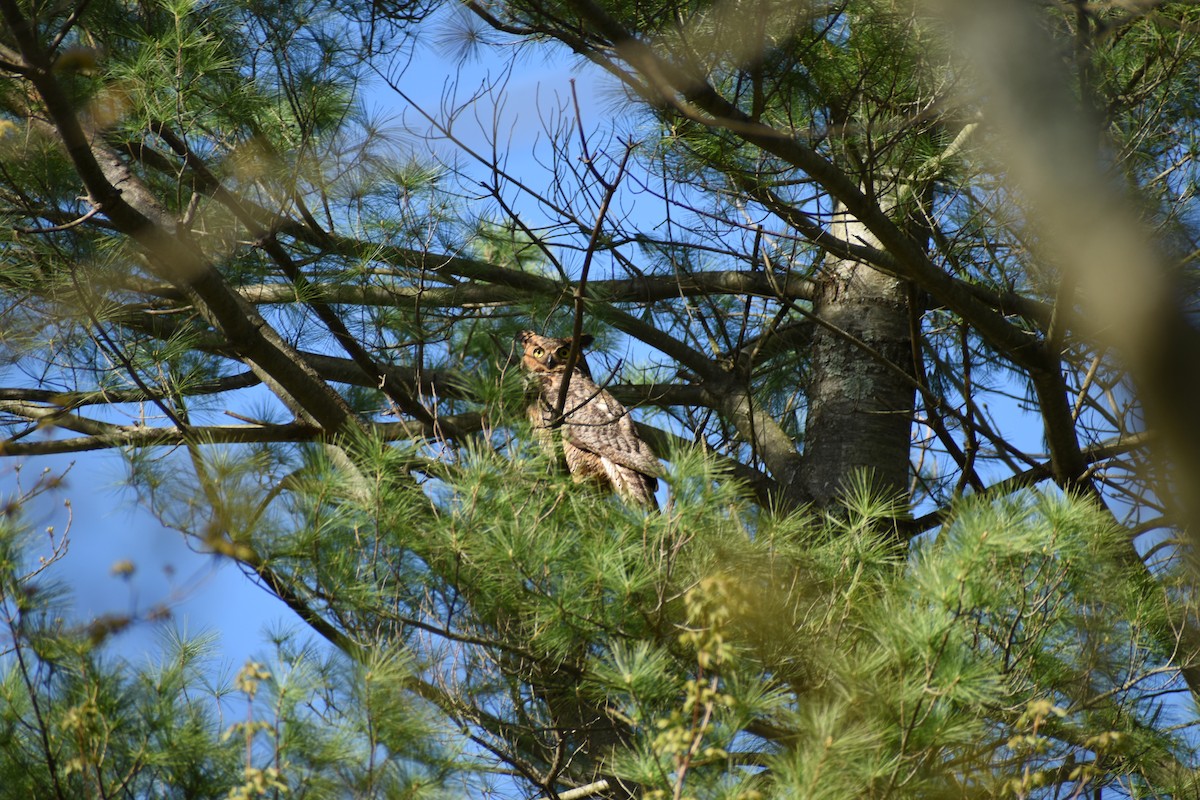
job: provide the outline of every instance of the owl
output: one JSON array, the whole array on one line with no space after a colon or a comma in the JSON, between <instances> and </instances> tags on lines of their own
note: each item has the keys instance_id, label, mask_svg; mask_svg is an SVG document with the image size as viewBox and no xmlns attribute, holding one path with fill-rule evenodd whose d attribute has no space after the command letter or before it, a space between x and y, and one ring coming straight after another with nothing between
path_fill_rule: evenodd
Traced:
<instances>
[{"instance_id":1,"label":"owl","mask_svg":"<svg viewBox=\"0 0 1200 800\"><path fill-rule=\"evenodd\" d=\"M577 482L592 481L611 488L624 500L651 508L657 508L655 493L661 465L651 450L638 436L629 412L610 393L596 385L580 358L570 376L559 429L568 470ZM537 396L528 410L535 433L545 443L553 444L556 410L561 387L567 376L566 365L572 339L541 336L531 331L522 331L516 339L523 348L522 366L530 375ZM587 334L580 338L581 348L589 345L594 338Z\"/></svg>"}]
</instances>

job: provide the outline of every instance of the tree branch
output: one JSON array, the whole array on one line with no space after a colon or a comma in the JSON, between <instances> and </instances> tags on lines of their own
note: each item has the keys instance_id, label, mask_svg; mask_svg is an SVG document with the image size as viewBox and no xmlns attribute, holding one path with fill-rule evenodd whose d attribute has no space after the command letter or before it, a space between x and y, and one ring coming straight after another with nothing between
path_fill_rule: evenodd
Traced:
<instances>
[{"instance_id":1,"label":"tree branch","mask_svg":"<svg viewBox=\"0 0 1200 800\"><path fill-rule=\"evenodd\" d=\"M249 365L299 417L312 419L332 433L356 426L354 416L343 399L293 355L294 351L255 310L231 289L214 267L176 230L176 225L145 186L136 178L95 131L86 132L53 74L52 65L38 42L37 36L15 0L0 0L0 15L8 25L25 62L31 66L27 76L42 99L70 159L87 190L90 200L121 232L139 243L149 256L148 264L157 276L179 287L209 323L222 330Z\"/></svg>"}]
</instances>

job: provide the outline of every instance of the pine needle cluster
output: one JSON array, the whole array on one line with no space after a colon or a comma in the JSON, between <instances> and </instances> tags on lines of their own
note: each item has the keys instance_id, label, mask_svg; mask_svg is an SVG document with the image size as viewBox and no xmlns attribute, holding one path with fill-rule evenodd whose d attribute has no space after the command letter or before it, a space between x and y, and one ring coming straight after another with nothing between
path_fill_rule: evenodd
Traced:
<instances>
[{"instance_id":1,"label":"pine needle cluster","mask_svg":"<svg viewBox=\"0 0 1200 800\"><path fill-rule=\"evenodd\" d=\"M671 463L672 502L660 513L647 513L553 474L540 452L476 450L423 488L396 479L394 449L360 452L366 489L333 479L333 468L314 461L308 479L297 479L291 510L246 538L267 580L326 637L322 642L277 634L273 653L214 684L204 642L167 636L158 665L140 666L111 657L104 644L112 635L62 621L62 592L29 565L36 550L16 514L6 517L3 604L6 625L0 759L5 786L48 798L104 791L109 796L371 796L457 796L493 791L504 796L593 785L598 795L684 798L1066 796L1108 787L1133 795L1181 791L1179 764L1194 760L1188 729L1161 724L1164 717L1186 717L1176 697L1181 681L1169 668L1172 600L1130 577L1128 545L1102 510L1083 500L1049 492L963 502L941 531L903 548L890 502L859 493L837 515L771 515L756 506L704 456L679 452Z\"/></svg>"}]
</instances>

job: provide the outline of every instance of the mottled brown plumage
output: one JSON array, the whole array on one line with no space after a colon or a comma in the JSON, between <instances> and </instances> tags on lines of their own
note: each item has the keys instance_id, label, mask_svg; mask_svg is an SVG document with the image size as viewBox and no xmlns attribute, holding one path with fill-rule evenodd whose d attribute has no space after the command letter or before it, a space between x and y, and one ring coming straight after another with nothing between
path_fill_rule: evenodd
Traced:
<instances>
[{"instance_id":1,"label":"mottled brown plumage","mask_svg":"<svg viewBox=\"0 0 1200 800\"><path fill-rule=\"evenodd\" d=\"M626 501L657 509L655 493L661 465L648 446L638 436L629 412L608 392L594 383L580 360L570 374L559 432L568 469L577 482L591 480L611 488ZM537 396L528 411L535 432L546 446L554 447L555 413L562 385L567 376L566 366L572 339L541 336L531 331L523 331L516 339L524 350L521 366L534 377ZM591 344L592 336L582 336L581 348Z\"/></svg>"}]
</instances>

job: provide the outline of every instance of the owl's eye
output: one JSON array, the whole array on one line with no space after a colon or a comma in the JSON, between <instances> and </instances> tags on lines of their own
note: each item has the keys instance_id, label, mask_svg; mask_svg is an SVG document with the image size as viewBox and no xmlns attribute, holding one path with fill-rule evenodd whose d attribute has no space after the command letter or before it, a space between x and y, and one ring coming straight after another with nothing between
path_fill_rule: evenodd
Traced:
<instances>
[{"instance_id":1,"label":"owl's eye","mask_svg":"<svg viewBox=\"0 0 1200 800\"><path fill-rule=\"evenodd\" d=\"M536 358L541 358L546 352L540 347L535 347L532 351L533 356Z\"/></svg>"},{"instance_id":2,"label":"owl's eye","mask_svg":"<svg viewBox=\"0 0 1200 800\"><path fill-rule=\"evenodd\" d=\"M569 346L560 346L555 352L555 356L556 358L565 360L569 354Z\"/></svg>"}]
</instances>

